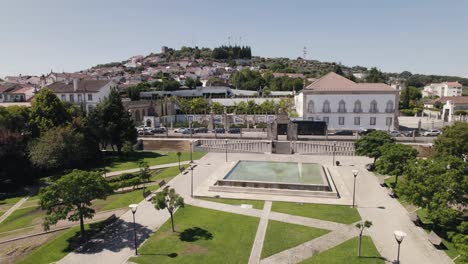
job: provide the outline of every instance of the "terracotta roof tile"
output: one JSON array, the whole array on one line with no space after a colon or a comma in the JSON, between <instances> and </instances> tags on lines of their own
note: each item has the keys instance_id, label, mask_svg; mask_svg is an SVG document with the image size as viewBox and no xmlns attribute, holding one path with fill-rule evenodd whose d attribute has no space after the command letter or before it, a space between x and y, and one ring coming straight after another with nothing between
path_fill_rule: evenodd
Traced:
<instances>
[{"instance_id":1,"label":"terracotta roof tile","mask_svg":"<svg viewBox=\"0 0 468 264\"><path fill-rule=\"evenodd\" d=\"M77 91L76 92L97 92L104 86L111 82L110 80L79 80L78 83ZM62 81L60 82L55 82L51 84L47 87L56 93L71 93L75 92L74 90L74 85L72 80L68 84Z\"/></svg>"},{"instance_id":2,"label":"terracotta roof tile","mask_svg":"<svg viewBox=\"0 0 468 264\"><path fill-rule=\"evenodd\" d=\"M305 88L305 90L320 91L395 91L395 89L388 85L383 83L356 83L344 77L333 72L331 72L318 79L314 82Z\"/></svg>"}]
</instances>

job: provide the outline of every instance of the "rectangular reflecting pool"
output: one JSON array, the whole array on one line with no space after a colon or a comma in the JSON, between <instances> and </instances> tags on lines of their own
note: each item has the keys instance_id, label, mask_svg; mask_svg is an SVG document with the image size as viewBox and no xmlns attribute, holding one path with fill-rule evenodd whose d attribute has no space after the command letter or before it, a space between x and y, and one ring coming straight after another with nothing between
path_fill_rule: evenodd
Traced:
<instances>
[{"instance_id":1,"label":"rectangular reflecting pool","mask_svg":"<svg viewBox=\"0 0 468 264\"><path fill-rule=\"evenodd\" d=\"M324 174L321 165L314 163L277 162L261 161L248 161L242 160L238 162L224 178L228 180L239 180L268 182L285 183L314 184L324 184Z\"/></svg>"},{"instance_id":2,"label":"rectangular reflecting pool","mask_svg":"<svg viewBox=\"0 0 468 264\"><path fill-rule=\"evenodd\" d=\"M238 160L222 179L217 180L213 186L210 186L209 190L225 192L239 192L269 194L290 195L306 196L329 197L336 198L338 195L329 171L320 164L314 163L292 162L260 161Z\"/></svg>"}]
</instances>

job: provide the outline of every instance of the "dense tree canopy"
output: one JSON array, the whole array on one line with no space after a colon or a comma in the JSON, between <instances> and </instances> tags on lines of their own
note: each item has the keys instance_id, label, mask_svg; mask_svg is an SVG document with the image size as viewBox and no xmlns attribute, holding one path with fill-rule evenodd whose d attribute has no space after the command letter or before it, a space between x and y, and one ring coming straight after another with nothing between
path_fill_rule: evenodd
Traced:
<instances>
[{"instance_id":1,"label":"dense tree canopy","mask_svg":"<svg viewBox=\"0 0 468 264\"><path fill-rule=\"evenodd\" d=\"M451 155L459 157L462 157L463 154L468 155L468 123L464 122L456 123L454 125L445 127L442 134L435 139L434 145L438 155L442 156Z\"/></svg>"},{"instance_id":2,"label":"dense tree canopy","mask_svg":"<svg viewBox=\"0 0 468 264\"><path fill-rule=\"evenodd\" d=\"M251 52L251 48L248 46L226 46L222 46L217 48L214 48L212 52L212 56L214 59L221 60L226 60L231 59L229 60L238 59L251 59L252 55Z\"/></svg>"},{"instance_id":3,"label":"dense tree canopy","mask_svg":"<svg viewBox=\"0 0 468 264\"><path fill-rule=\"evenodd\" d=\"M51 128L63 125L71 120L72 118L70 114L62 103L52 91L46 88L42 88L35 96L32 102L31 107L31 123L33 131L33 135L36 136L43 132L44 132Z\"/></svg>"},{"instance_id":4,"label":"dense tree canopy","mask_svg":"<svg viewBox=\"0 0 468 264\"><path fill-rule=\"evenodd\" d=\"M366 82L373 83L383 83L387 81L387 78L384 73L383 73L375 67L374 67L370 69L369 74L366 78Z\"/></svg>"},{"instance_id":5,"label":"dense tree canopy","mask_svg":"<svg viewBox=\"0 0 468 264\"><path fill-rule=\"evenodd\" d=\"M56 224L59 220L66 219L70 221L80 221L80 229L82 237L85 237L84 222L84 218L93 218L95 210L91 208L91 201L97 199L105 199L112 191L107 181L101 176L99 172L93 172L74 170L72 172L62 177L47 187L41 189L40 196L40 204L42 209L47 211L44 221L44 227L47 231L50 226Z\"/></svg>"},{"instance_id":6,"label":"dense tree canopy","mask_svg":"<svg viewBox=\"0 0 468 264\"><path fill-rule=\"evenodd\" d=\"M378 131L373 131L357 140L355 144L356 154L361 155L369 157L374 158L374 161L381 156L381 147L387 143L394 143L394 139L387 134L386 132L377 130Z\"/></svg>"},{"instance_id":7,"label":"dense tree canopy","mask_svg":"<svg viewBox=\"0 0 468 264\"><path fill-rule=\"evenodd\" d=\"M409 145L397 144L391 143L387 143L381 146L379 150L381 154L380 158L376 162L376 171L382 174L396 176L395 185L397 184L398 178L400 176L405 172L410 163L416 159L418 153L416 149Z\"/></svg>"}]
</instances>

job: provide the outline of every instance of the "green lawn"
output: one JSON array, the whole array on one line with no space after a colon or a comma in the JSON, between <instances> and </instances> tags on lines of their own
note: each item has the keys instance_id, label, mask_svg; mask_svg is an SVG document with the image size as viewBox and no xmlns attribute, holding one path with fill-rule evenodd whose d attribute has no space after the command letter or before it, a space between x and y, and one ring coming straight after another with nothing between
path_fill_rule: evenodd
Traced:
<instances>
[{"instance_id":1,"label":"green lawn","mask_svg":"<svg viewBox=\"0 0 468 264\"><path fill-rule=\"evenodd\" d=\"M79 245L78 240L80 234L79 231L79 226L76 226L63 232L45 244L36 249L27 256L18 262L22 264L44 264L53 263L61 259L76 248ZM101 221L100 223L85 224L85 228L87 231L88 237L92 237L92 236L100 231L104 226Z\"/></svg>"},{"instance_id":2,"label":"green lawn","mask_svg":"<svg viewBox=\"0 0 468 264\"><path fill-rule=\"evenodd\" d=\"M319 229L305 226L269 220L264 242L262 252L262 259L267 257L283 251L290 248L294 247L303 243L321 236L329 232L328 230Z\"/></svg>"},{"instance_id":3,"label":"green lawn","mask_svg":"<svg viewBox=\"0 0 468 264\"><path fill-rule=\"evenodd\" d=\"M24 197L21 196L19 197L14 197L1 200L0 201L0 211L2 211L6 212L9 208L15 204Z\"/></svg>"},{"instance_id":4,"label":"green lawn","mask_svg":"<svg viewBox=\"0 0 468 264\"><path fill-rule=\"evenodd\" d=\"M371 238L363 235L362 242L361 253L361 257L357 257L357 252L358 238L354 238L347 241L335 247L323 252L304 261L300 264L344 264L342 263L351 264L381 264L385 263L384 259L380 255L374 245Z\"/></svg>"},{"instance_id":5,"label":"green lawn","mask_svg":"<svg viewBox=\"0 0 468 264\"><path fill-rule=\"evenodd\" d=\"M306 204L283 202L273 202L272 207L272 211L288 214L330 221L346 224L350 224L358 221L361 219L357 209L351 207L346 205L336 205L314 204Z\"/></svg>"},{"instance_id":6,"label":"green lawn","mask_svg":"<svg viewBox=\"0 0 468 264\"><path fill-rule=\"evenodd\" d=\"M175 215L176 233L171 232L170 219L144 243L139 250L139 256L130 259L131 262L152 264L155 263L202 263L206 264L215 263L247 263L249 258L259 221L257 218L191 206L187 206L178 210Z\"/></svg>"},{"instance_id":7,"label":"green lawn","mask_svg":"<svg viewBox=\"0 0 468 264\"><path fill-rule=\"evenodd\" d=\"M254 209L263 209L264 205L264 201L258 200L252 200L232 199L222 198L208 197L197 197L197 199L215 202L233 205L250 204L251 204Z\"/></svg>"},{"instance_id":8,"label":"green lawn","mask_svg":"<svg viewBox=\"0 0 468 264\"><path fill-rule=\"evenodd\" d=\"M143 161L147 162L149 166L159 165L163 164L172 163L177 163L178 159L177 152L153 152L139 151L134 153L129 157L122 157L114 156L106 158L107 162L106 170L111 172L116 171L131 169L139 167L139 162ZM190 161L190 152L182 152L181 161ZM196 160L201 158L207 153L203 152L193 152L193 159Z\"/></svg>"},{"instance_id":9,"label":"green lawn","mask_svg":"<svg viewBox=\"0 0 468 264\"><path fill-rule=\"evenodd\" d=\"M44 213L39 207L27 207L25 208L21 208L16 210L1 223L0 224L0 233L17 229L22 228L28 227L34 225L41 224Z\"/></svg>"}]
</instances>

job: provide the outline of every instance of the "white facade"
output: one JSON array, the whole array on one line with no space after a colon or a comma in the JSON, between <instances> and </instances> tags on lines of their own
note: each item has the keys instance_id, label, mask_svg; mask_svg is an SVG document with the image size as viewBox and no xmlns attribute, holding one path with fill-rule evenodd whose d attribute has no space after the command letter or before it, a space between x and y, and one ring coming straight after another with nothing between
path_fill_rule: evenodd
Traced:
<instances>
[{"instance_id":1,"label":"white facade","mask_svg":"<svg viewBox=\"0 0 468 264\"><path fill-rule=\"evenodd\" d=\"M395 110L397 99L397 95L393 93L382 94L378 93L358 94L349 93L333 94L305 94L301 93L297 96L303 99L296 99L296 108L298 113L304 120L323 121L327 122L329 130L357 130L361 128L370 128L380 130L393 130L396 116Z\"/></svg>"},{"instance_id":2,"label":"white facade","mask_svg":"<svg viewBox=\"0 0 468 264\"><path fill-rule=\"evenodd\" d=\"M104 100L104 98L108 96L110 92L112 87L114 87L114 82L108 82L105 86L101 87L98 91L75 92L75 91L71 92L55 93L60 100L64 102L68 102L80 105L82 105L87 112L88 112L95 108L97 104Z\"/></svg>"},{"instance_id":3,"label":"white facade","mask_svg":"<svg viewBox=\"0 0 468 264\"><path fill-rule=\"evenodd\" d=\"M423 97L437 96L441 98L443 97L454 96L462 96L462 86L460 83L456 82L446 82L442 83L435 83L425 86L423 91L422 93Z\"/></svg>"}]
</instances>

